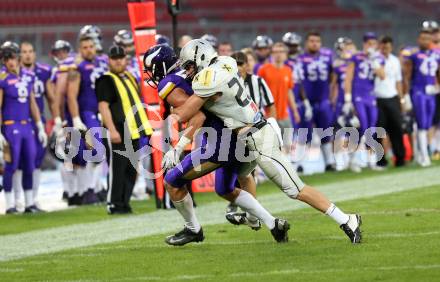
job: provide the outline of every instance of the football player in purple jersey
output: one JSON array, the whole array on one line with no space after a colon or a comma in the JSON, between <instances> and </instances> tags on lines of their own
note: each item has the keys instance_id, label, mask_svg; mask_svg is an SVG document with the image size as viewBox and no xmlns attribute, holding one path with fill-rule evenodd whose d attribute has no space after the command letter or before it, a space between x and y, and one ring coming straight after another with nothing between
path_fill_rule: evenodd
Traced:
<instances>
[{"instance_id":1,"label":"football player in purple jersey","mask_svg":"<svg viewBox=\"0 0 440 282\"><path fill-rule=\"evenodd\" d=\"M264 64L268 62L271 53L271 49L273 44L273 41L269 36L265 35L260 35L256 37L252 43L252 47L254 50L257 60L257 62L254 67L253 72L255 74L257 74L260 67Z\"/></svg>"},{"instance_id":2,"label":"football player in purple jersey","mask_svg":"<svg viewBox=\"0 0 440 282\"><path fill-rule=\"evenodd\" d=\"M44 106L45 104L44 99L46 99L52 114L56 107L53 84L50 80L50 77L52 73L52 67L47 64L37 62L34 48L32 44L28 42L22 42L20 45L20 58L21 66L35 73L34 90L34 95L40 111L43 124L45 124L44 111ZM44 145L36 137L35 139L37 151L35 169L33 175L33 190L34 200L36 203L39 185L40 184L41 166L45 155L46 149ZM34 130L36 130L36 124L33 123ZM19 185L20 181L15 181ZM18 176L19 180L22 177Z\"/></svg>"},{"instance_id":3,"label":"football player in purple jersey","mask_svg":"<svg viewBox=\"0 0 440 282\"><path fill-rule=\"evenodd\" d=\"M22 185L24 190L25 200L25 213L34 213L42 211L35 204L32 190L33 186L33 172L35 168L36 149L35 136L37 136L40 143L46 146L47 138L37 102L34 96L34 88L35 74L31 71L20 66L19 51L19 46L12 42L8 44L3 44L0 50L0 56L6 69L0 73L0 104L1 112L0 117L1 121L0 146L3 146L5 157L5 166L3 178L3 185L5 190L6 206L6 214L13 214L17 212L12 191L13 181L13 175L18 168L22 168ZM35 129L31 123L32 119L35 123Z\"/></svg>"},{"instance_id":4,"label":"football player in purple jersey","mask_svg":"<svg viewBox=\"0 0 440 282\"><path fill-rule=\"evenodd\" d=\"M330 89L331 75L333 71L333 53L330 49L322 47L321 38L320 34L315 31L307 33L304 53L298 57L298 61L300 68L300 76L302 89L305 95L304 106L305 104L305 118L312 122L308 124L309 135L311 138L312 127L321 129L325 131L333 125L334 114L330 100ZM321 148L324 158L326 171L331 171L335 169L335 164L333 150L332 136L326 136L321 139ZM310 109L310 104L313 112L307 113L307 109Z\"/></svg>"},{"instance_id":5,"label":"football player in purple jersey","mask_svg":"<svg viewBox=\"0 0 440 282\"><path fill-rule=\"evenodd\" d=\"M72 122L73 127L81 132L85 132L91 128L101 127L101 123L98 117L98 103L94 88L96 79L107 71L107 67L102 64L102 60L97 57L95 45L93 38L85 36L79 39L79 55L76 59L75 63L69 71L68 76L67 103ZM94 203L98 200L96 195L100 192L100 187L96 187L102 168L100 165L104 159L103 153L101 162L90 162L84 159L84 153L87 146L82 138L78 155L73 160L74 165L78 178L78 196L84 204ZM99 137L95 134L96 140L102 144ZM77 198L72 200L76 202L80 202ZM94 149L98 144L93 144Z\"/></svg>"},{"instance_id":6,"label":"football player in purple jersey","mask_svg":"<svg viewBox=\"0 0 440 282\"><path fill-rule=\"evenodd\" d=\"M359 133L361 140L358 148L358 152L364 149L366 140L364 134L366 130L377 125L378 113L375 96L373 92L375 77L379 77L381 79L385 79L384 64L384 59L377 50L378 45L376 33L368 32L363 35L363 50L354 54L349 60L346 72L344 99L344 104L341 111L347 116L353 108L353 105L360 123L360 128ZM376 160L376 154L370 150L368 154L368 165L373 169L377 169ZM355 154L352 154L350 168L357 173L361 170L360 164L354 159Z\"/></svg>"},{"instance_id":7,"label":"football player in purple jersey","mask_svg":"<svg viewBox=\"0 0 440 282\"><path fill-rule=\"evenodd\" d=\"M436 99L435 95L438 95L440 91L439 84L439 68L440 58L439 53L431 49L432 41L432 33L428 30L424 29L419 32L418 41L419 47L417 51L411 54L404 62L404 93L410 94L417 125L417 139L418 147L417 162L423 167L431 165L428 149L428 130L432 127L436 104Z\"/></svg>"},{"instance_id":8,"label":"football player in purple jersey","mask_svg":"<svg viewBox=\"0 0 440 282\"><path fill-rule=\"evenodd\" d=\"M128 65L127 64L127 69L130 73L134 75L134 76L138 82L138 84L141 80L141 77L139 65L138 60L136 57L134 42L133 37L130 31L126 30L119 30L115 36L114 37L114 44L123 47L127 55Z\"/></svg>"},{"instance_id":9,"label":"football player in purple jersey","mask_svg":"<svg viewBox=\"0 0 440 282\"><path fill-rule=\"evenodd\" d=\"M339 37L334 45L336 56L333 63L333 69L331 87L330 99L334 112L333 124L337 129L347 126L356 126L359 122L356 116L348 117L350 122L346 124L347 117L343 115L342 110L344 102L344 85L348 61L356 51L356 47L351 39L346 37ZM348 168L349 161L349 157L345 150L341 150L345 142L345 135L344 137L335 139L334 144L336 168L337 171L341 171Z\"/></svg>"}]
</instances>

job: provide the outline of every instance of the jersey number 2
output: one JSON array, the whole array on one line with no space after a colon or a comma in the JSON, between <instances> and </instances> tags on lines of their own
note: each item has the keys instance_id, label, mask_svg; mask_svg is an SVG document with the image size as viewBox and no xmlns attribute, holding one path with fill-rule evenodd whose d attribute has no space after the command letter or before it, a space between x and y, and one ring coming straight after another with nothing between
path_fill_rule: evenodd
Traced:
<instances>
[{"instance_id":1,"label":"jersey number 2","mask_svg":"<svg viewBox=\"0 0 440 282\"><path fill-rule=\"evenodd\" d=\"M247 106L250 102L250 98L244 93L244 89L236 77L233 77L228 83L228 87L231 88L236 84L238 85L238 88L237 93L235 96L235 98L238 104L243 107Z\"/></svg>"}]
</instances>

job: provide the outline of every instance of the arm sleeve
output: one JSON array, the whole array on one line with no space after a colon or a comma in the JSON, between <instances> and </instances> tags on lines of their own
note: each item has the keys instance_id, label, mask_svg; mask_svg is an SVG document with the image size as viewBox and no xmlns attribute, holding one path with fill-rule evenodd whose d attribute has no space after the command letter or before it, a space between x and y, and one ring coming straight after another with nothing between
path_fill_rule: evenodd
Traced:
<instances>
[{"instance_id":1,"label":"arm sleeve","mask_svg":"<svg viewBox=\"0 0 440 282\"><path fill-rule=\"evenodd\" d=\"M112 103L115 99L115 94L114 84L111 78L106 75L103 75L97 80L96 85L96 93L98 101L99 102L106 101L104 102Z\"/></svg>"},{"instance_id":2,"label":"arm sleeve","mask_svg":"<svg viewBox=\"0 0 440 282\"><path fill-rule=\"evenodd\" d=\"M269 88L263 78L259 77L258 80L258 84L260 93L262 98L263 98L261 104L265 107L270 106L274 104L274 99L270 89Z\"/></svg>"}]
</instances>

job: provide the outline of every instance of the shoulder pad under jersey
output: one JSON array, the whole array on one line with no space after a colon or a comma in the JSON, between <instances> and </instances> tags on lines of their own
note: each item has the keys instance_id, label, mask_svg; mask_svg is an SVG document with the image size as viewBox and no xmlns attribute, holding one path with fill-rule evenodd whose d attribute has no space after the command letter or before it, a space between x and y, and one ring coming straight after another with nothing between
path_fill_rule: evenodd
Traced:
<instances>
[{"instance_id":1,"label":"shoulder pad under jersey","mask_svg":"<svg viewBox=\"0 0 440 282\"><path fill-rule=\"evenodd\" d=\"M232 78L235 73L233 71L231 66L226 65L225 67L211 66L204 69L195 76L192 83L192 87L196 95L200 97L209 97L215 94L220 91L224 84L228 82Z\"/></svg>"}]
</instances>

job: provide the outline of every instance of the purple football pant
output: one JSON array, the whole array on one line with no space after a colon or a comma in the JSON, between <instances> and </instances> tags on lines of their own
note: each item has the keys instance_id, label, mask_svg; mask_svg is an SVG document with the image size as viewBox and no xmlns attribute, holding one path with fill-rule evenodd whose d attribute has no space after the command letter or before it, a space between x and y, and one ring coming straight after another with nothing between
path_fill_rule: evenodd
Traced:
<instances>
[{"instance_id":1,"label":"purple football pant","mask_svg":"<svg viewBox=\"0 0 440 282\"><path fill-rule=\"evenodd\" d=\"M375 97L371 96L365 96L361 97L354 97L354 102L353 102L356 113L358 118L360 122L359 136L362 137L367 129L371 127L376 127L378 118L378 111Z\"/></svg>"},{"instance_id":2,"label":"purple football pant","mask_svg":"<svg viewBox=\"0 0 440 282\"><path fill-rule=\"evenodd\" d=\"M6 192L12 192L12 178L15 171L20 167L23 172L22 185L24 190L31 190L33 185L32 180L33 179L32 175L35 168L36 149L35 134L31 124L30 123L22 124L19 121L11 125L2 125L2 132L9 145L11 158L11 162L5 162L5 165L3 177L3 185Z\"/></svg>"},{"instance_id":3,"label":"purple football pant","mask_svg":"<svg viewBox=\"0 0 440 282\"><path fill-rule=\"evenodd\" d=\"M418 129L422 129L427 130L433 125L433 121L435 112L436 104L436 97L434 96L423 94L425 93L416 89L411 91L411 98L415 115L416 120Z\"/></svg>"},{"instance_id":4,"label":"purple football pant","mask_svg":"<svg viewBox=\"0 0 440 282\"><path fill-rule=\"evenodd\" d=\"M323 130L325 130L333 125L334 115L332 106L330 100L327 99L319 102L312 103L313 113L313 122L315 126L315 128L319 128ZM328 136L325 137L320 141L324 144L330 142L332 139L332 137Z\"/></svg>"}]
</instances>

